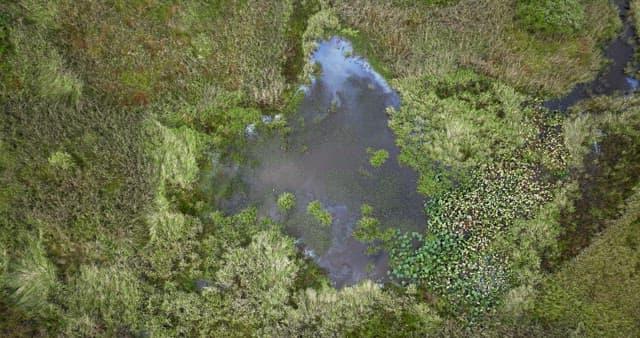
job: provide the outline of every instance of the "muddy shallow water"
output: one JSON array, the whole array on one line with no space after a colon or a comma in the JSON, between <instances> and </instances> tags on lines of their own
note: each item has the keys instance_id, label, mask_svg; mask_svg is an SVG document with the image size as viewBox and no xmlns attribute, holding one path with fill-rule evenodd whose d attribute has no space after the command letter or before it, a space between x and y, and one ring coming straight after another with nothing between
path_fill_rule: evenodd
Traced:
<instances>
[{"instance_id":1,"label":"muddy shallow water","mask_svg":"<svg viewBox=\"0 0 640 338\"><path fill-rule=\"evenodd\" d=\"M348 41L335 37L320 44L311 59L322 67L321 75L303 89L306 93L296 115L288 122L292 130L287 136L270 135L259 131L251 136L248 165L239 169L238 176L244 188L225 204L230 212L246 206L256 206L262 216L268 216L284 224L288 233L298 239L306 254L313 257L318 264L327 270L330 278L338 286L350 285L366 278L382 282L387 278L388 260L384 251L371 256L366 253L367 246L354 239L351 234L360 216L361 204L366 203L373 207L373 216L379 219L384 227L394 227L409 231L422 231L426 221L423 209L424 197L416 192L417 173L408 167L399 164L397 158L399 151L387 122L386 107L399 107L399 97L369 65L364 59L350 56L354 52ZM323 226L307 213L306 207L312 200L320 200L333 217L331 226ZM288 213L280 211L275 201L282 192L293 192L296 197L297 207ZM385 149L390 155L381 167L373 167L369 162L368 148L375 150Z\"/></svg>"}]
</instances>

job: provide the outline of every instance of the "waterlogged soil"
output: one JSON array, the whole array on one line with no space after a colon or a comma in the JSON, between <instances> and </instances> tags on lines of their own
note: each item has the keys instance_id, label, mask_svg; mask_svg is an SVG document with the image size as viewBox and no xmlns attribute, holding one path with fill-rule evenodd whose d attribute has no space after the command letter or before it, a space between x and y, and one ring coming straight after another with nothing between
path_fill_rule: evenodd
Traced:
<instances>
[{"instance_id":1,"label":"waterlogged soil","mask_svg":"<svg viewBox=\"0 0 640 338\"><path fill-rule=\"evenodd\" d=\"M640 84L638 80L629 76L625 71L625 68L633 58L634 52L634 47L631 42L636 35L636 31L633 26L633 21L630 14L629 0L615 0L623 26L622 31L618 34L617 38L607 45L605 49L605 56L610 62L606 68L593 82L577 85L570 93L563 97L545 101L543 106L551 110L557 110L564 111L571 106L580 101L592 97L602 95L609 95L617 93L622 94L629 94L634 92L638 88Z\"/></svg>"},{"instance_id":2,"label":"waterlogged soil","mask_svg":"<svg viewBox=\"0 0 640 338\"><path fill-rule=\"evenodd\" d=\"M251 138L247 164L235 170L236 180L242 182L234 195L221 206L231 213L248 206L256 206L261 216L270 217L285 225L286 232L297 238L302 249L328 272L328 276L336 286L352 285L365 278L383 283L387 278L388 256L383 250L373 254L367 253L368 245L359 242L351 235L361 214L361 206L365 203L373 207L373 216L379 219L383 228L392 227L408 231L423 231L426 220L423 209L424 197L416 192L417 173L397 160L399 152L392 132L388 126L387 106L398 108L400 101L398 96L363 58L351 56L354 50L348 41L335 37L328 41L320 42L311 59L322 67L321 75L313 80L311 84L302 88L305 93L297 114L288 122L290 133L268 133L262 129L247 128ZM307 212L307 204L318 199L331 214L333 219L331 225L323 225ZM286 213L277 206L277 197L286 191L296 195L296 207ZM385 163L378 167L371 166L369 150L387 150L389 156Z\"/></svg>"}]
</instances>

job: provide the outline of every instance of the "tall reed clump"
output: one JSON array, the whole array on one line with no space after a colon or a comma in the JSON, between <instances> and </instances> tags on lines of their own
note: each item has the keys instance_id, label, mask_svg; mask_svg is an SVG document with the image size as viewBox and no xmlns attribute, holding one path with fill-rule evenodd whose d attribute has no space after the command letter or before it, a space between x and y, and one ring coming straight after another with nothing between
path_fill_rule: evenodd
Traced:
<instances>
[{"instance_id":1,"label":"tall reed clump","mask_svg":"<svg viewBox=\"0 0 640 338\"><path fill-rule=\"evenodd\" d=\"M45 315L52 307L50 302L53 295L59 291L59 283L56 272L55 266L50 262L44 249L42 243L34 240L20 255L13 263L5 262L5 267L6 273L2 281L2 287L10 290L9 299L15 306L23 310L36 316Z\"/></svg>"},{"instance_id":2,"label":"tall reed clump","mask_svg":"<svg viewBox=\"0 0 640 338\"><path fill-rule=\"evenodd\" d=\"M137 275L126 266L119 265L105 267L83 266L75 277L70 281L65 301L68 311L69 320L65 333L72 336L88 336L113 335L124 332L134 332L141 328L140 315L143 309L143 286Z\"/></svg>"}]
</instances>

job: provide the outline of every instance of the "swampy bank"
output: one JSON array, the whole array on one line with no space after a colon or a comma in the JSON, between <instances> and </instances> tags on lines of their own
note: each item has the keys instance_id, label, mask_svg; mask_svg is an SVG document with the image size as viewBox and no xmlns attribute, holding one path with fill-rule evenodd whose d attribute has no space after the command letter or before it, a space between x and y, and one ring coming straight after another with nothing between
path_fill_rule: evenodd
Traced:
<instances>
[{"instance_id":1,"label":"swampy bank","mask_svg":"<svg viewBox=\"0 0 640 338\"><path fill-rule=\"evenodd\" d=\"M166 337L289 336L460 336L597 337L638 335L640 298L639 249L640 103L636 93L638 1L598 0L348 0L162 1L154 0L10 0L0 5L0 336Z\"/></svg>"}]
</instances>

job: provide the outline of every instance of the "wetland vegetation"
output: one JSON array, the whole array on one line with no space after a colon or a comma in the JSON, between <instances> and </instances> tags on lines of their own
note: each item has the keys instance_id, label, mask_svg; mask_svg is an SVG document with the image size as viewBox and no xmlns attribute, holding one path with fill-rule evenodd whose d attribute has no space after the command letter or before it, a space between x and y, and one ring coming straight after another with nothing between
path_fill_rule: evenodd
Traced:
<instances>
[{"instance_id":1,"label":"wetland vegetation","mask_svg":"<svg viewBox=\"0 0 640 338\"><path fill-rule=\"evenodd\" d=\"M10 0L0 3L0 332L1 336L164 337L270 336L459 337L624 337L640 335L640 98L637 93L640 0L414 0L161 1L157 0Z\"/></svg>"}]
</instances>

